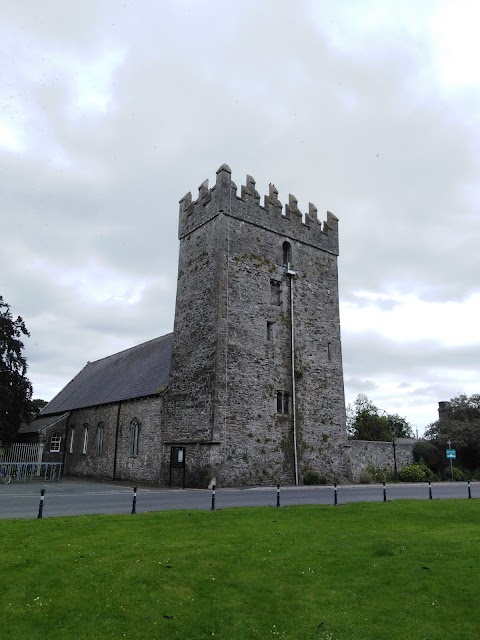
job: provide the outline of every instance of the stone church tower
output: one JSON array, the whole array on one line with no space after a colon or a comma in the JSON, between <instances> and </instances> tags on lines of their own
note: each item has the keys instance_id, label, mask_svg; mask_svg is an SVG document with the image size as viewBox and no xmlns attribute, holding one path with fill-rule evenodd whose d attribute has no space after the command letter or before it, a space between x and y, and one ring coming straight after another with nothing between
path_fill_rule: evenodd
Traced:
<instances>
[{"instance_id":1,"label":"stone church tower","mask_svg":"<svg viewBox=\"0 0 480 640\"><path fill-rule=\"evenodd\" d=\"M323 225L318 221L316 208L312 204L304 217L291 194L283 212L275 187L271 185L262 205L252 177L248 176L239 196L228 166L223 164L217 172L216 184L210 189L207 180L201 185L195 202L189 192L180 202L179 238L180 249L172 360L163 435L163 469L168 472L172 446L185 447L187 483L204 482L214 477L219 485L298 483L307 470L314 470L331 479L349 471L345 467L345 410L340 333L337 265L338 247L338 219L329 212Z\"/></svg>"}]
</instances>

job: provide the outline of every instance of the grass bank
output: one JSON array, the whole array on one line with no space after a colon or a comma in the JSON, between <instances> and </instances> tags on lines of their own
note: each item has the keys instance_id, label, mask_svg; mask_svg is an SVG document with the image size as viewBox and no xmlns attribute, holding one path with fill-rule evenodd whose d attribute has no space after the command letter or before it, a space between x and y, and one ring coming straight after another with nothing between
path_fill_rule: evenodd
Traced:
<instances>
[{"instance_id":1,"label":"grass bank","mask_svg":"<svg viewBox=\"0 0 480 640\"><path fill-rule=\"evenodd\" d=\"M392 503L350 504L338 507L312 506L151 513L132 516L92 516L38 520L4 520L0 522L0 574L2 582L0 636L12 639L156 638L209 639L291 638L305 640L406 640L480 639L479 581L480 555L480 500L429 502L397 501Z\"/></svg>"}]
</instances>

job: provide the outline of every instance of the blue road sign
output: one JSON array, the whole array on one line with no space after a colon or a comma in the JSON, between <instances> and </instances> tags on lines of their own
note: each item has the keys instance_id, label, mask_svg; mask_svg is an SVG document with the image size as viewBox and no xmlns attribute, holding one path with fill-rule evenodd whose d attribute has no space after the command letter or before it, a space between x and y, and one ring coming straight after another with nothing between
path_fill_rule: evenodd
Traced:
<instances>
[{"instance_id":1,"label":"blue road sign","mask_svg":"<svg viewBox=\"0 0 480 640\"><path fill-rule=\"evenodd\" d=\"M446 455L447 459L456 459L456 450L454 449L447 449L446 451Z\"/></svg>"}]
</instances>

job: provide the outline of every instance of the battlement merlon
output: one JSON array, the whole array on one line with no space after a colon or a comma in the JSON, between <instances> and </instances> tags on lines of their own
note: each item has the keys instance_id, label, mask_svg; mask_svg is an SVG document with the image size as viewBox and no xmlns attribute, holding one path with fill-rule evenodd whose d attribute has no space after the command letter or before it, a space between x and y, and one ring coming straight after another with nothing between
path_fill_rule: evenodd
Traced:
<instances>
[{"instance_id":1,"label":"battlement merlon","mask_svg":"<svg viewBox=\"0 0 480 640\"><path fill-rule=\"evenodd\" d=\"M268 195L264 195L264 204L260 205L260 196L255 187L256 183L252 176L247 175L245 183L240 190L241 195L237 196L237 188L231 177L231 168L226 164L222 164L216 173L216 181L214 186L210 188L208 178L199 186L197 199L193 201L191 192L187 193L180 201L179 238L183 238L194 230L222 213L249 223L263 227L288 238L314 245L338 256L338 218L328 211L327 218L323 223L318 218L317 208L311 203L305 215L299 210L297 198L290 193L288 203L284 207L278 198L278 191L274 184L270 184Z\"/></svg>"}]
</instances>

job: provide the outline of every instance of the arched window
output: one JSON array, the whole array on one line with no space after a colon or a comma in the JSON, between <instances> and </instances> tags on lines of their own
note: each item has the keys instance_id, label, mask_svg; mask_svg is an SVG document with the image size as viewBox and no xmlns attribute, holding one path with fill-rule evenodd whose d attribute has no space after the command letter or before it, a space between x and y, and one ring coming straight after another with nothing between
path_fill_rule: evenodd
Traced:
<instances>
[{"instance_id":1,"label":"arched window","mask_svg":"<svg viewBox=\"0 0 480 640\"><path fill-rule=\"evenodd\" d=\"M104 423L100 422L97 427L96 436L96 451L97 455L101 455L103 453L104 447Z\"/></svg>"},{"instance_id":2,"label":"arched window","mask_svg":"<svg viewBox=\"0 0 480 640\"><path fill-rule=\"evenodd\" d=\"M75 429L72 425L71 429L70 434L69 453L72 454L74 449L74 443Z\"/></svg>"},{"instance_id":3,"label":"arched window","mask_svg":"<svg viewBox=\"0 0 480 640\"><path fill-rule=\"evenodd\" d=\"M87 453L88 441L88 425L84 425L84 432L83 441L82 454L86 454Z\"/></svg>"},{"instance_id":4,"label":"arched window","mask_svg":"<svg viewBox=\"0 0 480 640\"><path fill-rule=\"evenodd\" d=\"M283 250L283 265L285 266L289 266L292 262L292 254L291 245L288 241L284 241L282 246Z\"/></svg>"},{"instance_id":5,"label":"arched window","mask_svg":"<svg viewBox=\"0 0 480 640\"><path fill-rule=\"evenodd\" d=\"M130 422L129 441L129 455L134 456L138 455L139 448L139 444L140 424L137 418L135 418Z\"/></svg>"}]
</instances>

